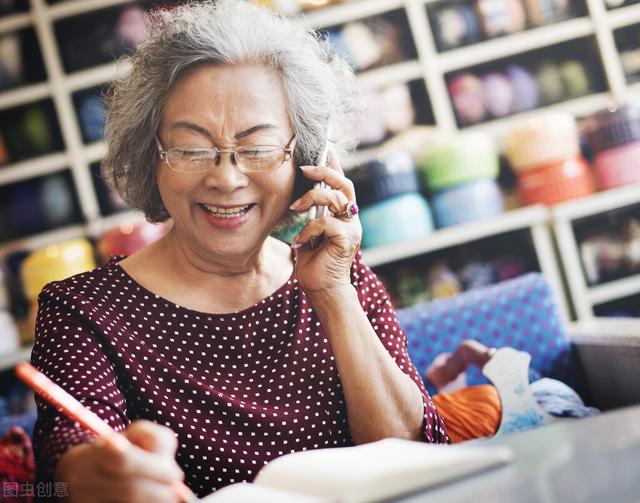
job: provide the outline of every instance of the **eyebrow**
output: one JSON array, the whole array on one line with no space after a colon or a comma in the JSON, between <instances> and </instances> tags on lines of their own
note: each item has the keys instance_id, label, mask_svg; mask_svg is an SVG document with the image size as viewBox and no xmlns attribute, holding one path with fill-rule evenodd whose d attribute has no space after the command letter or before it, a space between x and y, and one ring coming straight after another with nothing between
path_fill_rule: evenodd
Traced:
<instances>
[{"instance_id":1,"label":"eyebrow","mask_svg":"<svg viewBox=\"0 0 640 503\"><path fill-rule=\"evenodd\" d=\"M242 132L236 134L235 137L237 139L241 139L254 133L255 132L266 129L277 129L276 125L270 124L259 124L257 125L252 127Z\"/></svg>"},{"instance_id":2,"label":"eyebrow","mask_svg":"<svg viewBox=\"0 0 640 503\"><path fill-rule=\"evenodd\" d=\"M171 130L176 129L183 128L190 129L206 137L212 141L214 140L211 134L206 129L191 122L180 121L171 125ZM256 125L244 131L237 133L235 136L236 139L241 139L250 135L258 131L266 129L274 129L278 128L274 125L265 123Z\"/></svg>"}]
</instances>

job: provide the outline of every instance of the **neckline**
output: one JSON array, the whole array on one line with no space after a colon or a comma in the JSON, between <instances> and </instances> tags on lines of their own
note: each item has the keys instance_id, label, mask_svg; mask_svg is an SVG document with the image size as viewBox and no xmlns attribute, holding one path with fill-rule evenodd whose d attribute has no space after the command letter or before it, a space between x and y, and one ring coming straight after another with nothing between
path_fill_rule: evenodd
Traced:
<instances>
[{"instance_id":1,"label":"neckline","mask_svg":"<svg viewBox=\"0 0 640 503\"><path fill-rule=\"evenodd\" d=\"M292 287L297 283L296 273L295 269L297 258L297 250L291 246L291 256L293 260L293 271L286 281L271 294L252 305L242 310L225 313L211 313L192 309L169 300L151 291L134 279L123 267L119 265L119 262L128 256L122 255L115 255L110 257L106 265L107 269L119 270L121 275L127 280L138 288L142 292L150 297L162 302L174 309L187 312L200 317L217 318L234 317L248 313L254 310L272 300L284 292L287 288Z\"/></svg>"}]
</instances>

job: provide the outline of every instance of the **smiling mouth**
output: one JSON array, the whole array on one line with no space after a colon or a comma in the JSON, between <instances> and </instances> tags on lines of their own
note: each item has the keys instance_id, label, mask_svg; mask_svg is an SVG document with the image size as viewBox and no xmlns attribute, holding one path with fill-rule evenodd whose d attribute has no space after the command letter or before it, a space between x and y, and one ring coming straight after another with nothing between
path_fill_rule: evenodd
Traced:
<instances>
[{"instance_id":1,"label":"smiling mouth","mask_svg":"<svg viewBox=\"0 0 640 503\"><path fill-rule=\"evenodd\" d=\"M217 217L217 218L228 219L236 218L245 214L255 205L253 203L247 205L228 208L224 208L203 204L205 203L198 203L201 208L202 208L210 215Z\"/></svg>"}]
</instances>

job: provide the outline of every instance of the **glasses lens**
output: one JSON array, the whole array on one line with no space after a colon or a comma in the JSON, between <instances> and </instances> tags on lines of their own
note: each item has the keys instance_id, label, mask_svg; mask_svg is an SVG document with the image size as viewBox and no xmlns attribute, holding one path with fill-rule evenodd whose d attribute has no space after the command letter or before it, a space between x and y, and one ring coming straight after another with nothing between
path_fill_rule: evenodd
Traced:
<instances>
[{"instance_id":1,"label":"glasses lens","mask_svg":"<svg viewBox=\"0 0 640 503\"><path fill-rule=\"evenodd\" d=\"M271 146L249 146L236 149L236 156L239 166L243 169L251 171L261 171L273 169L279 167L284 161L284 152L281 147Z\"/></svg>"},{"instance_id":2,"label":"glasses lens","mask_svg":"<svg viewBox=\"0 0 640 503\"><path fill-rule=\"evenodd\" d=\"M212 149L171 149L168 153L170 166L177 171L184 172L201 172L206 171L215 164L216 158L216 151Z\"/></svg>"}]
</instances>

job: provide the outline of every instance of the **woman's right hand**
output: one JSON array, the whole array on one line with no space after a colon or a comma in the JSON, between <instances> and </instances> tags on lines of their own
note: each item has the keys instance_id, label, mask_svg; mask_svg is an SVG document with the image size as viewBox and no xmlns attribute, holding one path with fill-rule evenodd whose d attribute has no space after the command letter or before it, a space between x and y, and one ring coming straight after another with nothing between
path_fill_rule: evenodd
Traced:
<instances>
[{"instance_id":1,"label":"woman's right hand","mask_svg":"<svg viewBox=\"0 0 640 503\"><path fill-rule=\"evenodd\" d=\"M72 448L61 457L56 469L55 480L67 483L68 502L73 503L123 502L130 503L147 502L168 503L176 503L180 501L171 486L172 482L183 479L184 475L174 458L177 447L177 439L171 429L146 420L139 420L134 422L121 433L133 444L125 450L101 440L91 443L81 444Z\"/></svg>"}]
</instances>

